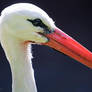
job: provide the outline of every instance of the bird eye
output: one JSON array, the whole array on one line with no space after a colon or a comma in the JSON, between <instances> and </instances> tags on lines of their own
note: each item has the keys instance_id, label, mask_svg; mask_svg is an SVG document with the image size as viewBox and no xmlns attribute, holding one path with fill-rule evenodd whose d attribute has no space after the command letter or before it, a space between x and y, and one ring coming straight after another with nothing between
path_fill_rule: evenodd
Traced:
<instances>
[{"instance_id":1,"label":"bird eye","mask_svg":"<svg viewBox=\"0 0 92 92\"><path fill-rule=\"evenodd\" d=\"M34 26L38 26L42 27L43 24L41 20L37 18L37 19L32 20L28 19L26 19L34 25Z\"/></svg>"},{"instance_id":2,"label":"bird eye","mask_svg":"<svg viewBox=\"0 0 92 92\"><path fill-rule=\"evenodd\" d=\"M27 19L27 21L31 22L34 26L43 28L45 33L51 33L51 32L48 27L48 26L43 23L41 19L37 18L33 20L31 19Z\"/></svg>"}]
</instances>

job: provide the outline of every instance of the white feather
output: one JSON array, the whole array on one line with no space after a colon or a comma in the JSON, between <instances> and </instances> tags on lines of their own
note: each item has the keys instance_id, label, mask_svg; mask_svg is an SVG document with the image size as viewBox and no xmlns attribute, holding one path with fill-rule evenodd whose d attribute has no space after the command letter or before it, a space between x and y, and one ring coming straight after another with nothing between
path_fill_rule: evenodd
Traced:
<instances>
[{"instance_id":1,"label":"white feather","mask_svg":"<svg viewBox=\"0 0 92 92\"><path fill-rule=\"evenodd\" d=\"M43 34L43 29L39 27L35 27L30 23L26 20L29 19L31 19L40 18L51 30L55 28L53 20L43 11L43 10L32 4L24 3L18 3L20 4L15 4L8 7L3 10L1 14L0 21L0 36L1 44L5 52L7 58L10 64L12 73L13 83L13 92L37 92L34 76L33 67L32 69L32 64L31 60L32 56L30 52L30 48L29 43L24 44L26 43L24 42L31 41L35 41L37 43L44 43L48 41L49 40L45 37L38 34L37 32L42 32Z\"/></svg>"}]
</instances>

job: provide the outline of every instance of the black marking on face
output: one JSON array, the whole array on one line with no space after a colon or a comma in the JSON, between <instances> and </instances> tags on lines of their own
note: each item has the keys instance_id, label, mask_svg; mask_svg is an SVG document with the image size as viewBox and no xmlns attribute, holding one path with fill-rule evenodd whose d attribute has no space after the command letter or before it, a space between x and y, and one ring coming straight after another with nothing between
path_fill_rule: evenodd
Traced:
<instances>
[{"instance_id":1,"label":"black marking on face","mask_svg":"<svg viewBox=\"0 0 92 92\"><path fill-rule=\"evenodd\" d=\"M26 20L30 22L36 27L40 27L44 29L44 33L48 34L51 33L52 33L52 32L47 25L44 24L41 19L37 18L33 20L32 19L28 19Z\"/></svg>"}]
</instances>

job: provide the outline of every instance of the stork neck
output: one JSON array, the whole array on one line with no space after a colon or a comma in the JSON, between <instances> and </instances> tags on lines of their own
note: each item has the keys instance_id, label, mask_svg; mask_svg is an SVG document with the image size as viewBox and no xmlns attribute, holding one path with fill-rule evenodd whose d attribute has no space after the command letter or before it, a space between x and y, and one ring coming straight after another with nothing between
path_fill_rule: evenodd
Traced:
<instances>
[{"instance_id":1,"label":"stork neck","mask_svg":"<svg viewBox=\"0 0 92 92\"><path fill-rule=\"evenodd\" d=\"M23 44L21 40L18 40L14 38L10 35L8 34L7 36L7 33L4 33L3 37L2 35L2 38L1 42L6 54L7 58L9 61L11 67L12 75L13 82L12 87L13 92L37 92L34 78L34 74L32 66L31 57L32 57L29 48L30 50L30 48L29 44Z\"/></svg>"}]
</instances>

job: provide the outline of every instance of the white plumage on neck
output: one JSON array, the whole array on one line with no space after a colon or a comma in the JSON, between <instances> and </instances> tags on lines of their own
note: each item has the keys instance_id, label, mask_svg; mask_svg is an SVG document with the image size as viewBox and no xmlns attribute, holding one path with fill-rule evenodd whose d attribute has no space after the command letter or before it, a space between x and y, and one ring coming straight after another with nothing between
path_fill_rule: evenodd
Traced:
<instances>
[{"instance_id":1,"label":"white plumage on neck","mask_svg":"<svg viewBox=\"0 0 92 92\"><path fill-rule=\"evenodd\" d=\"M18 3L20 4L15 4L8 7L3 10L0 17L0 38L1 44L5 52L7 58L10 64L12 73L13 84L12 88L13 92L37 92L36 86L34 78L34 74L32 66L32 64L31 60L32 56L30 52L30 47L28 43L25 43L29 41L37 43L37 44L44 43L48 42L48 38L45 36L38 33L44 33L44 27L39 26L35 26L31 23L33 22L26 21L29 19L32 20L36 19L40 19L44 25L46 25L47 26L49 30L53 30L55 26L53 20L48 16L46 12L43 11L43 10L36 6L32 4L24 3Z\"/></svg>"},{"instance_id":2,"label":"white plumage on neck","mask_svg":"<svg viewBox=\"0 0 92 92\"><path fill-rule=\"evenodd\" d=\"M12 88L13 92L37 92L36 87L35 81L34 78L34 74L32 66L32 64L31 60L32 56L30 52L30 45L26 43L21 43L21 42L18 38L18 40L14 38L10 35L8 33L4 33L2 36L2 40L3 39L1 42L4 49L9 62L11 67L12 74L13 84ZM13 48L12 50L10 49Z\"/></svg>"}]
</instances>

